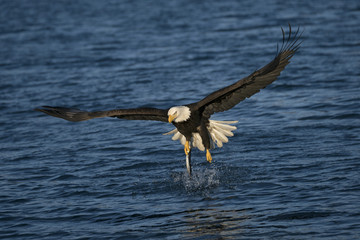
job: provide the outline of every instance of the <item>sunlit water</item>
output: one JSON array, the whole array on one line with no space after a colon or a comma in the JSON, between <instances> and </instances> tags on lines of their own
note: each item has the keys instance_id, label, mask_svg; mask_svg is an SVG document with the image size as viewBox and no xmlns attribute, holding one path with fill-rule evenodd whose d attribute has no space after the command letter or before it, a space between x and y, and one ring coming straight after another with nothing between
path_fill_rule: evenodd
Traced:
<instances>
[{"instance_id":1,"label":"sunlit water","mask_svg":"<svg viewBox=\"0 0 360 240\"><path fill-rule=\"evenodd\" d=\"M61 1L24 1L2 1L0 15L0 151L0 238L23 239L360 239L360 113L360 26L360 3L356 1ZM302 47L277 81L267 88L229 111L212 116L219 120L239 120L235 136L221 149L212 150L214 162L207 164L204 152L193 151L193 177L187 176L183 147L162 134L172 129L172 125L156 122L98 119L86 122L72 123L44 115L31 109L44 105L66 106L92 110L149 106L163 108L197 101L211 92L240 79L271 60L281 39L280 25L286 29L289 23L304 30Z\"/></svg>"}]
</instances>

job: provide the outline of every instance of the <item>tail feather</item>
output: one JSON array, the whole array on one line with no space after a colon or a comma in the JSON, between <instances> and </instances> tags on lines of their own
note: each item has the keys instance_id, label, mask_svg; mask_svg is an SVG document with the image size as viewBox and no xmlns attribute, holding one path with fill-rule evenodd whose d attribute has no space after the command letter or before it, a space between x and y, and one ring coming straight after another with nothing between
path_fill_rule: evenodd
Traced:
<instances>
[{"instance_id":1,"label":"tail feather","mask_svg":"<svg viewBox=\"0 0 360 240\"><path fill-rule=\"evenodd\" d=\"M194 133L193 135L192 142L192 146L199 149L199 150L204 151L205 151L205 148L202 142L202 141L201 137L199 133Z\"/></svg>"},{"instance_id":2,"label":"tail feather","mask_svg":"<svg viewBox=\"0 0 360 240\"><path fill-rule=\"evenodd\" d=\"M213 141L214 140L217 142L221 142L226 143L228 142L228 138L220 131L219 131L214 128L213 127L212 132L214 133L214 137Z\"/></svg>"},{"instance_id":3,"label":"tail feather","mask_svg":"<svg viewBox=\"0 0 360 240\"><path fill-rule=\"evenodd\" d=\"M221 128L217 126L214 126L213 129L220 132L226 136L228 137L232 137L234 134L230 131L232 130L226 130L228 129Z\"/></svg>"},{"instance_id":4,"label":"tail feather","mask_svg":"<svg viewBox=\"0 0 360 240\"><path fill-rule=\"evenodd\" d=\"M220 148L223 147L223 143L224 142L215 140L217 139L215 134L214 132L210 132L210 134L212 141L211 140L212 144L212 148L215 148L215 145Z\"/></svg>"},{"instance_id":5,"label":"tail feather","mask_svg":"<svg viewBox=\"0 0 360 240\"><path fill-rule=\"evenodd\" d=\"M215 146L216 146L220 148L224 145L222 144L228 142L228 137L230 137L234 136L233 132L231 132L238 128L237 127L229 124L233 124L239 122L237 121L223 121L209 120L209 123L208 130L210 134L211 142L211 148L215 148ZM194 133L192 139L192 146L199 149L199 150L204 151L205 149L200 136L199 133ZM164 134L165 135L169 135L173 134L172 140L177 141L175 140L180 140L181 144L184 145L186 140L184 136L175 128L175 129L171 131Z\"/></svg>"}]
</instances>

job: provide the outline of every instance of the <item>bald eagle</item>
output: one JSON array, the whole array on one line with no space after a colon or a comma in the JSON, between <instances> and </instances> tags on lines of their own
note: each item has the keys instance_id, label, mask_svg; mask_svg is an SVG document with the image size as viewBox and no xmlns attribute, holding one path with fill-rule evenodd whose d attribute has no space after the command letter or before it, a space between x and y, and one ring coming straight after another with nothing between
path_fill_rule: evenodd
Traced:
<instances>
[{"instance_id":1,"label":"bald eagle","mask_svg":"<svg viewBox=\"0 0 360 240\"><path fill-rule=\"evenodd\" d=\"M278 48L275 58L265 66L255 71L248 76L232 84L214 92L197 102L181 106L175 106L168 109L145 108L119 109L104 111L94 111L92 112L71 108L44 106L35 110L39 111L52 116L75 122L105 117L114 117L122 119L135 120L152 120L172 123L176 129L164 134L173 134L172 140L179 140L184 146L184 150L188 162L190 153L192 147L197 148L202 151L206 151L206 160L211 163L212 157L209 150L216 146L222 147L224 143L228 142L228 137L233 136L233 132L236 128L233 124L238 121L220 121L210 120L210 116L215 113L229 110L243 100L250 97L276 80L289 61L299 48L301 43L299 40L301 33L299 35L299 28L293 34L289 24L289 32L287 36L281 27L283 38L281 49ZM191 173L191 167L187 161L187 168L190 175Z\"/></svg>"}]
</instances>

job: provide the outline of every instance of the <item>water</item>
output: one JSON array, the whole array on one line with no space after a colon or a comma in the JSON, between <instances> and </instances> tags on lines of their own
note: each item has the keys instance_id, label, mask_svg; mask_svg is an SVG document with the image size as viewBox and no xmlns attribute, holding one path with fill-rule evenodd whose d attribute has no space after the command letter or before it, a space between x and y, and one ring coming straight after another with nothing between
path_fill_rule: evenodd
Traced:
<instances>
[{"instance_id":1,"label":"water","mask_svg":"<svg viewBox=\"0 0 360 240\"><path fill-rule=\"evenodd\" d=\"M360 113L360 37L360 5L357 1L111 1L2 1L0 15L0 150L0 238L23 239L360 239ZM276 83L229 111L213 116L220 120L238 120L236 135L223 148L212 151L214 163L207 164L204 152L193 151L194 175L192 179L187 176L182 145L161 134L173 129L170 124L112 119L98 119L86 122L72 123L46 116L31 109L44 105L59 105L91 110L148 106L163 108L196 101L213 91L240 79L271 60L281 39L280 26L286 27L287 23L304 28L302 47Z\"/></svg>"}]
</instances>

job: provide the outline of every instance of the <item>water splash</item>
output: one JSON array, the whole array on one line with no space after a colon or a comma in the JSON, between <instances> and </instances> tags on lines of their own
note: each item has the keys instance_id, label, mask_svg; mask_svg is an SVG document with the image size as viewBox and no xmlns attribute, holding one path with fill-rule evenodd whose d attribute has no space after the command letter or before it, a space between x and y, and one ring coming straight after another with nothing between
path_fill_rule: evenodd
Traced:
<instances>
[{"instance_id":1,"label":"water splash","mask_svg":"<svg viewBox=\"0 0 360 240\"><path fill-rule=\"evenodd\" d=\"M189 194L201 195L206 196L220 187L223 188L235 189L251 178L251 174L248 168L229 165L217 164L219 165L212 165L212 167L203 167L195 168L191 176L185 171L178 171L171 174L172 181L171 182L172 187L179 189L185 190Z\"/></svg>"},{"instance_id":2,"label":"water splash","mask_svg":"<svg viewBox=\"0 0 360 240\"><path fill-rule=\"evenodd\" d=\"M212 190L217 188L220 184L220 175L218 169L198 169L192 173L191 177L186 171L173 173L172 176L175 185L186 190L187 193L198 193L202 195L208 193Z\"/></svg>"}]
</instances>

